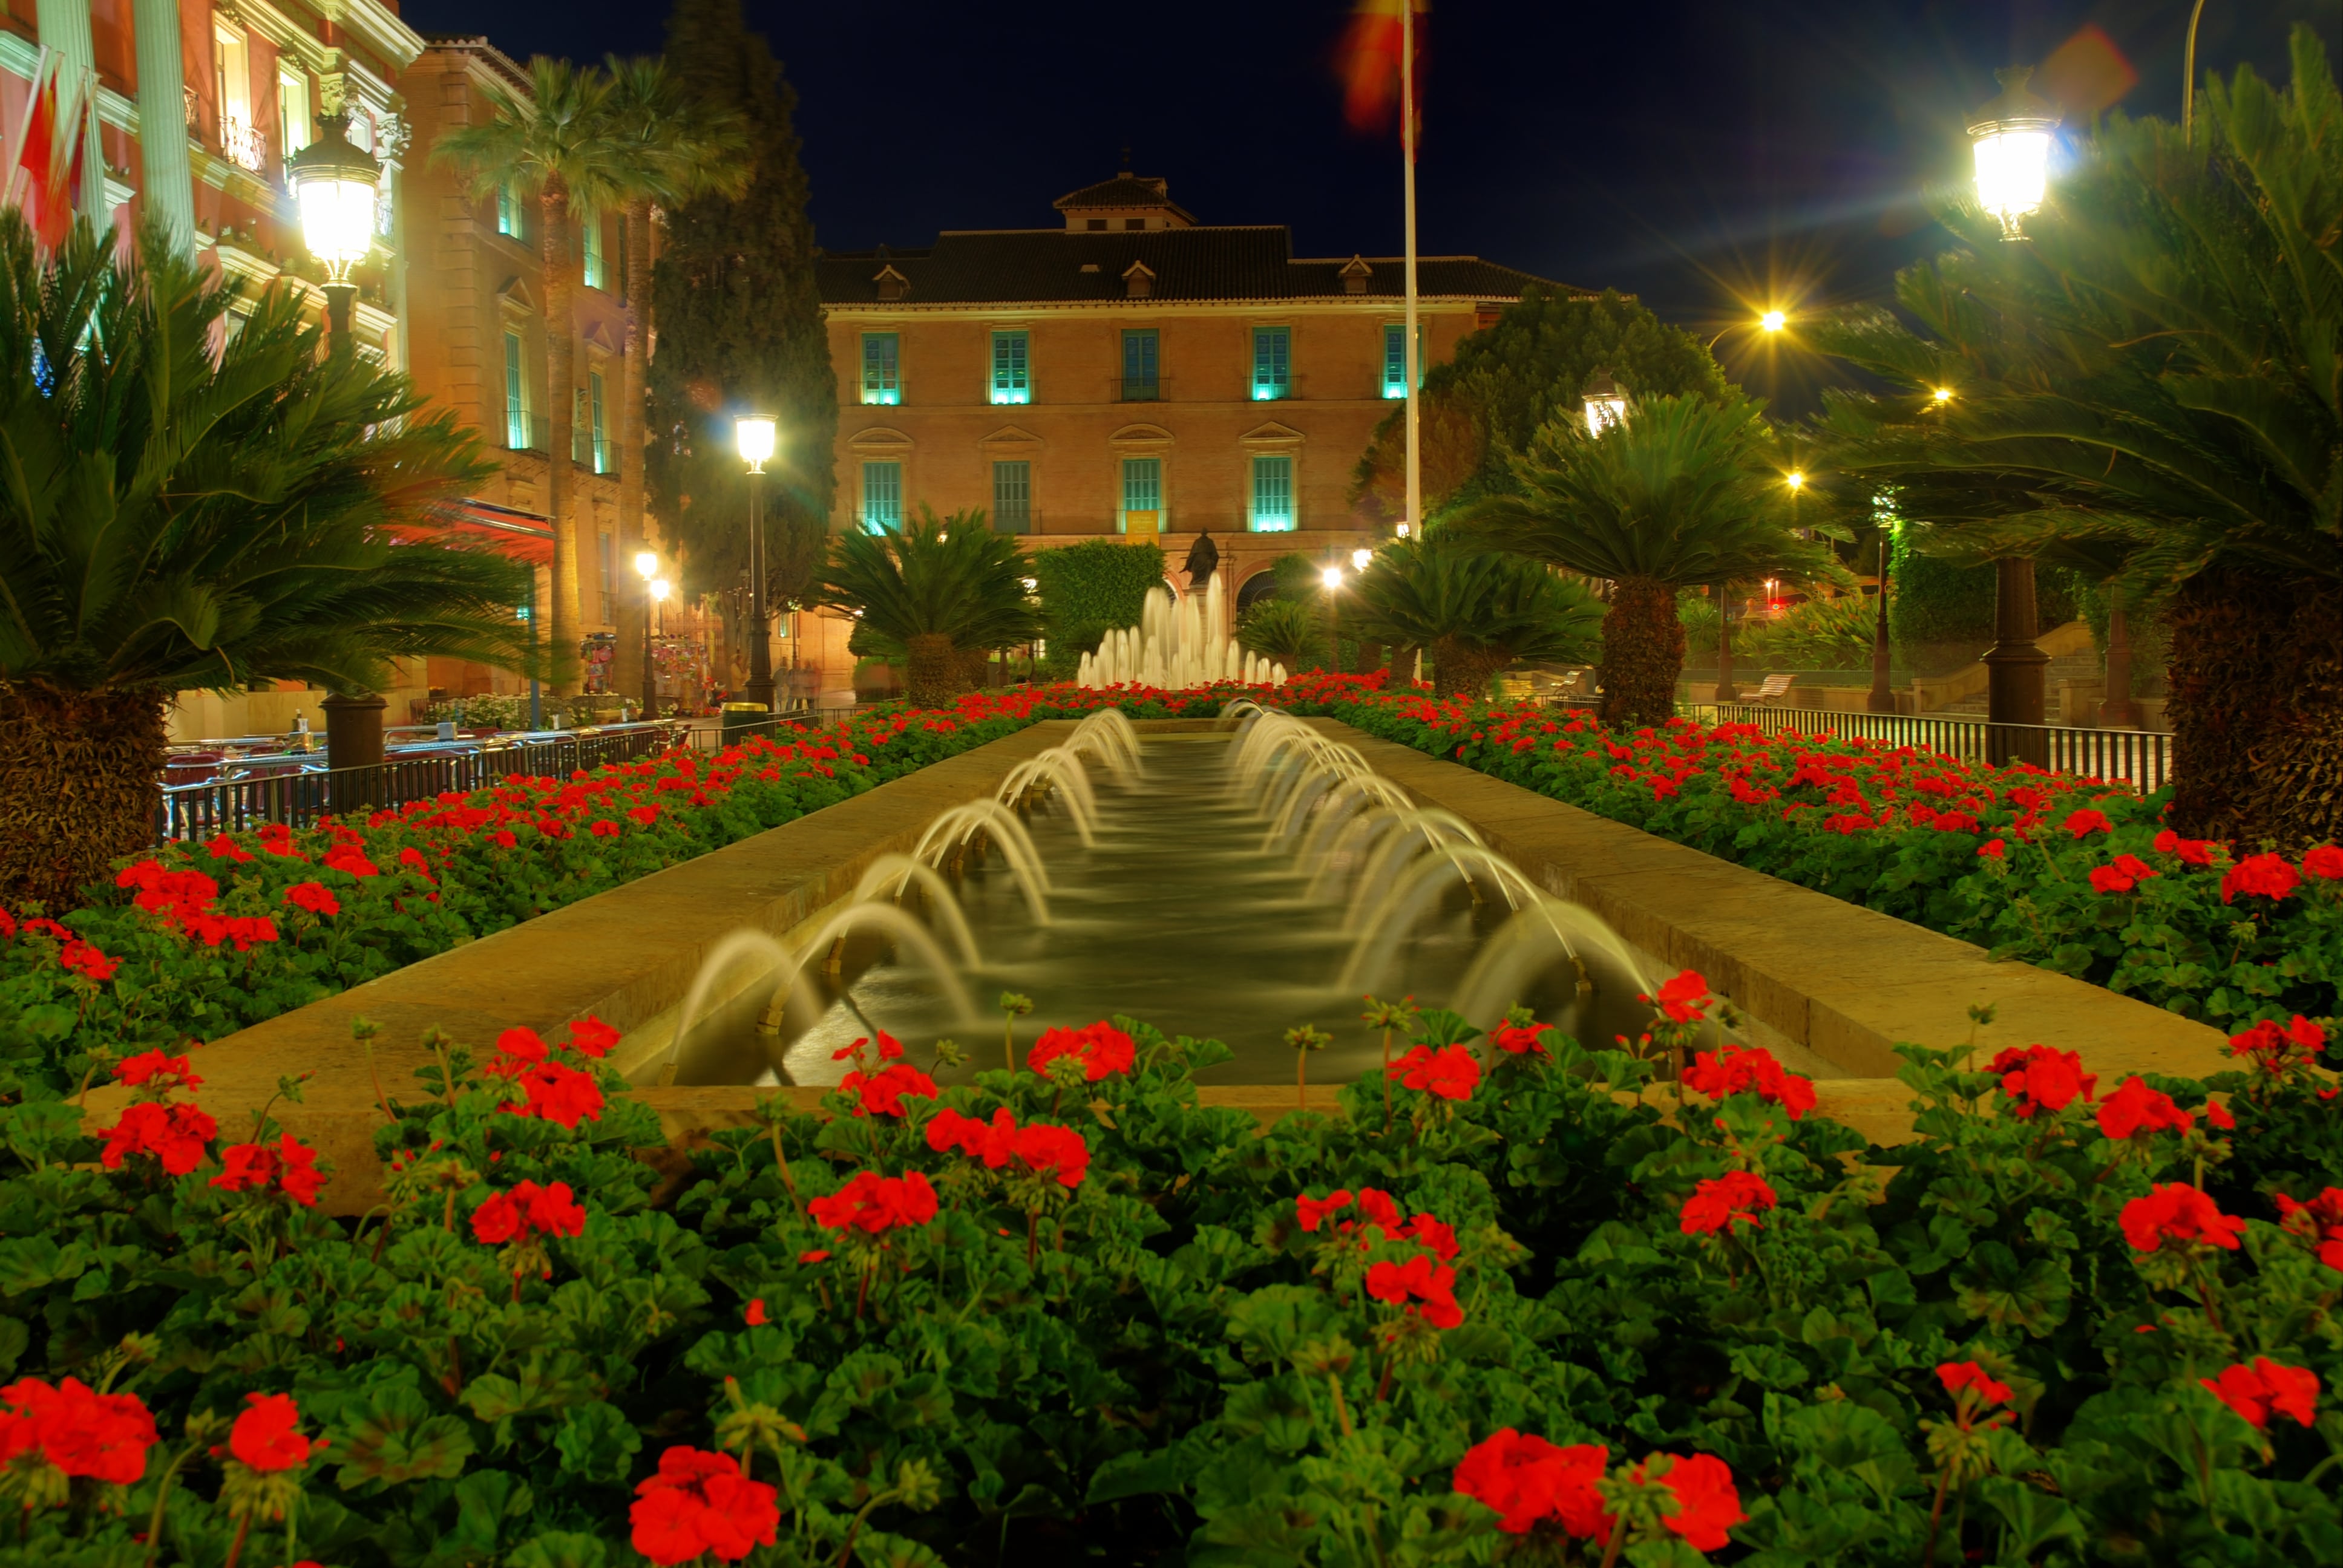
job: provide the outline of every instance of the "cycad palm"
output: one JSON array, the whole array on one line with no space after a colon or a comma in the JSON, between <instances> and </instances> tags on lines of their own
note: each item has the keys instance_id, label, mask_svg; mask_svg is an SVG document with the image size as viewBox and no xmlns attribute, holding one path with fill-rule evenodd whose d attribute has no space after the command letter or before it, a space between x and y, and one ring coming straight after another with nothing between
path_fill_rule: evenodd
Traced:
<instances>
[{"instance_id":1,"label":"cycad palm","mask_svg":"<svg viewBox=\"0 0 2343 1568\"><path fill-rule=\"evenodd\" d=\"M745 130L736 116L712 113L688 99L679 80L658 57L606 58L610 90L607 108L612 128L628 149L618 180L623 206L626 331L618 436L618 516L621 558L630 558L644 540L646 354L649 325L649 276L653 209L707 194L736 195L746 186L753 171ZM618 689L630 694L641 689L645 607L634 595L622 596L618 620L616 674Z\"/></svg>"},{"instance_id":2,"label":"cycad palm","mask_svg":"<svg viewBox=\"0 0 2343 1568\"><path fill-rule=\"evenodd\" d=\"M1948 539L1981 555L2089 548L2123 563L2121 588L2137 600L2171 597L2171 719L2176 736L2174 826L2187 832L2298 844L2343 836L2343 260L2331 243L2343 198L2343 105L2315 36L2297 31L2292 89L2278 92L2246 70L2207 90L2193 146L2171 125L2114 120L2059 183L2052 207L2028 220L2029 244L2004 244L1974 209L1942 215L1969 248L1902 275L1898 300L1929 334L1923 338L1881 315L1844 322L1825 341L1838 352L1910 390L1898 398L1837 398L1828 413L1843 465L1901 484L1907 515L1943 525ZM1936 386L1955 393L1940 408L1926 393Z\"/></svg>"},{"instance_id":3,"label":"cycad palm","mask_svg":"<svg viewBox=\"0 0 2343 1568\"><path fill-rule=\"evenodd\" d=\"M1700 583L1817 570L1828 552L1795 534L1793 498L1775 459L1775 437L1756 403L1741 397L1721 404L1695 396L1653 397L1634 404L1625 418L1594 435L1573 415L1544 426L1513 466L1521 494L1490 498L1465 509L1449 525L1459 533L1612 585L1602 644L1603 716L1611 722L1660 723L1674 712L1674 688L1684 660L1684 637L1676 615L1676 590Z\"/></svg>"},{"instance_id":4,"label":"cycad palm","mask_svg":"<svg viewBox=\"0 0 2343 1568\"><path fill-rule=\"evenodd\" d=\"M1604 607L1580 581L1562 577L1542 564L1464 540L1443 529L1425 539L1389 545L1379 552L1357 581L1361 629L1369 637L1432 651L1435 689L1441 696L1481 692L1495 673L1517 660L1583 660L1597 648Z\"/></svg>"},{"instance_id":5,"label":"cycad palm","mask_svg":"<svg viewBox=\"0 0 2343 1568\"><path fill-rule=\"evenodd\" d=\"M488 473L474 442L445 414L427 416L404 379L356 360L321 365L318 335L288 291L263 295L233 336L217 336L232 298L150 232L143 270L83 228L44 266L19 215L0 218L0 903L36 897L55 906L151 835L164 739L163 701L173 693L293 678L345 690L382 689L391 658L445 654L522 668L535 662L513 608L526 591L523 571L496 557L391 541Z\"/></svg>"},{"instance_id":6,"label":"cycad palm","mask_svg":"<svg viewBox=\"0 0 2343 1568\"><path fill-rule=\"evenodd\" d=\"M915 708L945 707L964 686L964 655L1014 646L1039 636L1041 619L1024 579L1026 568L1013 538L992 533L980 508L938 518L923 506L900 533L849 532L836 538L819 590L822 602L855 611L869 634L903 645L907 655L908 697Z\"/></svg>"},{"instance_id":7,"label":"cycad palm","mask_svg":"<svg viewBox=\"0 0 2343 1568\"><path fill-rule=\"evenodd\" d=\"M619 203L628 175L632 146L611 114L611 82L598 70L541 55L531 58L526 94L497 83L483 87L491 111L484 123L452 128L439 137L431 156L458 172L476 199L489 198L503 186L537 200L540 210L540 246L544 273L548 417L548 502L555 536L551 628L554 648L567 666L574 664L581 633L580 566L571 476L575 377L574 303L580 261L570 241L572 214L610 209Z\"/></svg>"}]
</instances>

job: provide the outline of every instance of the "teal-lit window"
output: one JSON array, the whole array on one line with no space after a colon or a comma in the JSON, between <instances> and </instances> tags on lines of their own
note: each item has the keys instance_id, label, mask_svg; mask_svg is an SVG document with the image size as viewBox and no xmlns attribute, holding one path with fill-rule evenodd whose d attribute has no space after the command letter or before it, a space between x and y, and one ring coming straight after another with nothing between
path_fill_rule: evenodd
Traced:
<instances>
[{"instance_id":1,"label":"teal-lit window","mask_svg":"<svg viewBox=\"0 0 2343 1568\"><path fill-rule=\"evenodd\" d=\"M1290 327L1258 327L1253 330L1253 357L1252 400L1277 400L1289 397L1291 389L1291 331Z\"/></svg>"},{"instance_id":2,"label":"teal-lit window","mask_svg":"<svg viewBox=\"0 0 2343 1568\"><path fill-rule=\"evenodd\" d=\"M526 450L529 448L530 422L528 404L523 339L518 333L508 331L504 334L506 410L507 422L506 445L509 450Z\"/></svg>"},{"instance_id":3,"label":"teal-lit window","mask_svg":"<svg viewBox=\"0 0 2343 1568\"><path fill-rule=\"evenodd\" d=\"M862 525L868 532L875 533L900 531L902 521L902 465L899 462L867 462L862 465L863 492Z\"/></svg>"},{"instance_id":4,"label":"teal-lit window","mask_svg":"<svg viewBox=\"0 0 2343 1568\"><path fill-rule=\"evenodd\" d=\"M1031 528L1031 464L1021 461L997 461L992 464L993 524L996 532L1010 534L1027 534Z\"/></svg>"},{"instance_id":5,"label":"teal-lit window","mask_svg":"<svg viewBox=\"0 0 2343 1568\"><path fill-rule=\"evenodd\" d=\"M1161 459L1153 457L1124 458L1121 467L1122 506L1120 525L1122 531L1129 531L1132 513L1141 514L1152 520L1158 531L1161 528L1162 498Z\"/></svg>"},{"instance_id":6,"label":"teal-lit window","mask_svg":"<svg viewBox=\"0 0 2343 1568\"><path fill-rule=\"evenodd\" d=\"M897 405L900 402L900 336L894 333L866 333L861 336L862 367L861 402L866 405Z\"/></svg>"},{"instance_id":7,"label":"teal-lit window","mask_svg":"<svg viewBox=\"0 0 2343 1568\"><path fill-rule=\"evenodd\" d=\"M1029 334L1020 331L995 331L991 335L990 402L997 405L1025 404L1031 401Z\"/></svg>"},{"instance_id":8,"label":"teal-lit window","mask_svg":"<svg viewBox=\"0 0 2343 1568\"><path fill-rule=\"evenodd\" d=\"M1383 389L1382 396L1388 399L1401 399L1407 396L1404 324L1392 323L1384 326ZM1423 329L1419 322L1416 359L1417 385L1421 386L1424 367L1423 349Z\"/></svg>"},{"instance_id":9,"label":"teal-lit window","mask_svg":"<svg viewBox=\"0 0 2343 1568\"><path fill-rule=\"evenodd\" d=\"M1126 330L1121 335L1122 365L1121 399L1126 401L1151 401L1160 399L1160 335L1155 329Z\"/></svg>"},{"instance_id":10,"label":"teal-lit window","mask_svg":"<svg viewBox=\"0 0 2343 1568\"><path fill-rule=\"evenodd\" d=\"M605 377L598 372L590 372L588 376L588 427L591 443L589 456L592 471L598 474L611 472L613 466L610 460L611 447L606 437Z\"/></svg>"},{"instance_id":11,"label":"teal-lit window","mask_svg":"<svg viewBox=\"0 0 2343 1568\"><path fill-rule=\"evenodd\" d=\"M518 193L509 181L498 186L497 193L496 220L498 233L518 239L524 238L524 221L523 207Z\"/></svg>"},{"instance_id":12,"label":"teal-lit window","mask_svg":"<svg viewBox=\"0 0 2343 1568\"><path fill-rule=\"evenodd\" d=\"M1251 529L1256 532L1286 532L1295 530L1292 460L1290 456L1259 456L1252 458Z\"/></svg>"},{"instance_id":13,"label":"teal-lit window","mask_svg":"<svg viewBox=\"0 0 2343 1568\"><path fill-rule=\"evenodd\" d=\"M602 225L599 214L588 211L580 216L583 281L586 286L601 290L608 286L602 241Z\"/></svg>"}]
</instances>

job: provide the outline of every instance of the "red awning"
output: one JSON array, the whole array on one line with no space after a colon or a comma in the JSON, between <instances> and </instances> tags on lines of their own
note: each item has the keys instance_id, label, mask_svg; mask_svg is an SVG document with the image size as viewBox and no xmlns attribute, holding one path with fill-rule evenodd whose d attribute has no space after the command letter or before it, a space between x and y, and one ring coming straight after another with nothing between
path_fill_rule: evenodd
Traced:
<instances>
[{"instance_id":1,"label":"red awning","mask_svg":"<svg viewBox=\"0 0 2343 1568\"><path fill-rule=\"evenodd\" d=\"M550 518L545 516L476 499L466 499L439 509L435 525L405 526L395 530L395 537L402 543L445 539L447 543L484 544L509 558L537 565L551 565L554 538Z\"/></svg>"}]
</instances>

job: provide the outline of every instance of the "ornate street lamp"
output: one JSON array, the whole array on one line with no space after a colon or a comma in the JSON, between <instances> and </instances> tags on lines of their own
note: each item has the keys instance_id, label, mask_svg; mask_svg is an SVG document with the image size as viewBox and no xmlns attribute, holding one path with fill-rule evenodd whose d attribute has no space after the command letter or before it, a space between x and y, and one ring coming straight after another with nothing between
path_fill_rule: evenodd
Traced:
<instances>
[{"instance_id":1,"label":"ornate street lamp","mask_svg":"<svg viewBox=\"0 0 2343 1568\"><path fill-rule=\"evenodd\" d=\"M346 113L320 117L321 136L286 161L286 175L298 203L305 246L327 268L326 292L329 356L347 356L352 345L351 313L357 289L349 280L352 268L369 256L374 243L382 165L346 138Z\"/></svg>"},{"instance_id":2,"label":"ornate street lamp","mask_svg":"<svg viewBox=\"0 0 2343 1568\"><path fill-rule=\"evenodd\" d=\"M1606 370L1596 374L1590 381L1584 393L1584 415L1590 435L1598 435L1613 426L1624 423L1628 407L1627 394Z\"/></svg>"},{"instance_id":3,"label":"ornate street lamp","mask_svg":"<svg viewBox=\"0 0 2343 1568\"><path fill-rule=\"evenodd\" d=\"M645 583L646 598L643 647L644 669L643 681L643 712L646 719L657 719L658 715L653 626L654 588L659 562L656 553L647 549L637 553L634 558L635 569Z\"/></svg>"},{"instance_id":4,"label":"ornate street lamp","mask_svg":"<svg viewBox=\"0 0 2343 1568\"><path fill-rule=\"evenodd\" d=\"M765 463L772 457L776 447L777 422L771 416L752 414L736 418L736 438L739 454L748 467L749 504L750 618L749 675L746 689L749 701L763 706L769 714L773 710L775 689L770 668L769 630L765 594L761 507L761 481Z\"/></svg>"},{"instance_id":5,"label":"ornate street lamp","mask_svg":"<svg viewBox=\"0 0 2343 1568\"><path fill-rule=\"evenodd\" d=\"M1979 206L2001 222L2004 240L2022 240L2024 219L2040 209L2046 191L2046 168L2052 136L2060 121L2055 106L2026 89L2032 68L2011 66L1995 73L2005 90L1999 96L1979 108L1967 130L1974 146L1976 186Z\"/></svg>"}]
</instances>

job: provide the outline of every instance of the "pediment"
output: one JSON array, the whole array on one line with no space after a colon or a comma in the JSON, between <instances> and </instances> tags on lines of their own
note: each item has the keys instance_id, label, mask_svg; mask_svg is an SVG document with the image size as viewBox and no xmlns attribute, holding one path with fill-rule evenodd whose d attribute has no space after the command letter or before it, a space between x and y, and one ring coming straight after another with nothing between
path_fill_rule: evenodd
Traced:
<instances>
[{"instance_id":1,"label":"pediment","mask_svg":"<svg viewBox=\"0 0 2343 1568\"><path fill-rule=\"evenodd\" d=\"M588 325L581 334L582 340L591 347L609 355L618 355L620 350L606 323L597 321Z\"/></svg>"},{"instance_id":2,"label":"pediment","mask_svg":"<svg viewBox=\"0 0 2343 1568\"><path fill-rule=\"evenodd\" d=\"M1108 438L1111 447L1156 446L1168 447L1173 440L1172 433L1161 426L1147 423L1135 423L1121 427Z\"/></svg>"},{"instance_id":3,"label":"pediment","mask_svg":"<svg viewBox=\"0 0 2343 1568\"><path fill-rule=\"evenodd\" d=\"M1039 447L1041 444L1041 438L1020 427L1008 425L981 438L980 445L987 449L1014 447Z\"/></svg>"},{"instance_id":4,"label":"pediment","mask_svg":"<svg viewBox=\"0 0 2343 1568\"><path fill-rule=\"evenodd\" d=\"M1284 447L1297 446L1303 440L1303 432L1274 420L1262 423L1239 437L1240 445L1249 447Z\"/></svg>"},{"instance_id":5,"label":"pediment","mask_svg":"<svg viewBox=\"0 0 2343 1568\"><path fill-rule=\"evenodd\" d=\"M496 291L501 305L508 308L532 314L538 314L540 307L534 292L522 276L516 274L507 278Z\"/></svg>"},{"instance_id":6,"label":"pediment","mask_svg":"<svg viewBox=\"0 0 2343 1568\"><path fill-rule=\"evenodd\" d=\"M913 447L912 439L900 430L888 427L879 426L867 427L848 437L847 443L850 449L861 456L882 457L908 453Z\"/></svg>"}]
</instances>

